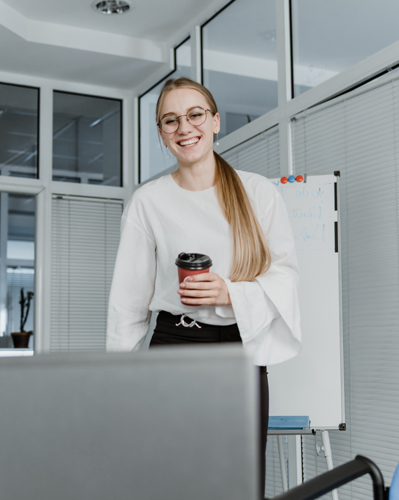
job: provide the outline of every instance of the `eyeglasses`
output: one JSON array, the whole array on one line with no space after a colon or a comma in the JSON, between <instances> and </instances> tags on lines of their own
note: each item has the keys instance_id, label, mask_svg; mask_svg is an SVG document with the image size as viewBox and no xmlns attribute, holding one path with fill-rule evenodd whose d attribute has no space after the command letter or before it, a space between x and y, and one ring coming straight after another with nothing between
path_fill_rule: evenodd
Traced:
<instances>
[{"instance_id":1,"label":"eyeglasses","mask_svg":"<svg viewBox=\"0 0 399 500\"><path fill-rule=\"evenodd\" d=\"M206 120L208 111L210 112L212 111L208 109L204 109L200 107L196 107L189 111L187 114L178 116L173 115L169 115L162 118L157 124L160 129L165 133L170 134L176 132L180 124L180 117L185 116L188 122L194 126L199 126L203 124Z\"/></svg>"}]
</instances>

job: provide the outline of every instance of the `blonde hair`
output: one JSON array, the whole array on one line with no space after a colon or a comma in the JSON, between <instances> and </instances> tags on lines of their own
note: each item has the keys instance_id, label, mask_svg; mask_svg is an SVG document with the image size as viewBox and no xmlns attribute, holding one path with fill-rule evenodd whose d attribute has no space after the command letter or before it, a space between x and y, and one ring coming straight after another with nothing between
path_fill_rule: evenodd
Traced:
<instances>
[{"instance_id":1,"label":"blonde hair","mask_svg":"<svg viewBox=\"0 0 399 500\"><path fill-rule=\"evenodd\" d=\"M233 238L233 266L230 278L232 282L245 281L251 281L268 270L271 263L271 254L261 227L252 207L246 191L238 174L221 156L214 152L216 168L215 173L215 186L218 200L224 215L231 227ZM185 77L171 79L166 82L159 96L156 108L156 120L158 125L160 118L160 114L164 99L171 90L184 88L196 90L204 96L213 115L218 112L216 103L210 91L200 84Z\"/></svg>"}]
</instances>

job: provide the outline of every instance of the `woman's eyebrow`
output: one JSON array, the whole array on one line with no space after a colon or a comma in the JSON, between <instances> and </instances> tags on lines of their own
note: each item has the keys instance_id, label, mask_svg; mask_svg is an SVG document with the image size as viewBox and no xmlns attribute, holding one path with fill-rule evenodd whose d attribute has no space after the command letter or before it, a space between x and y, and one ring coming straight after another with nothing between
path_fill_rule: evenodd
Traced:
<instances>
[{"instance_id":1,"label":"woman's eyebrow","mask_svg":"<svg viewBox=\"0 0 399 500\"><path fill-rule=\"evenodd\" d=\"M174 115L172 116L177 116L177 113L175 112L167 112L169 113L165 113L161 118L162 119L167 116ZM193 106L187 109L186 112L188 113L190 110L198 108L202 108L202 106L200 106L196 105L198 106Z\"/></svg>"}]
</instances>

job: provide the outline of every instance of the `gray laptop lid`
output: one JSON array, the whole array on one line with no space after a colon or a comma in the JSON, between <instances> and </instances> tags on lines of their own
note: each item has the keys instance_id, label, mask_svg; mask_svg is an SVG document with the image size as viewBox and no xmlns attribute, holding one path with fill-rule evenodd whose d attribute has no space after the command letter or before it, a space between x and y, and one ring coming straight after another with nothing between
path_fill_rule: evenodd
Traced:
<instances>
[{"instance_id":1,"label":"gray laptop lid","mask_svg":"<svg viewBox=\"0 0 399 500\"><path fill-rule=\"evenodd\" d=\"M150 500L211 500L258 500L258 443L258 382L256 369L240 347L233 346L161 348L132 354L78 354L34 356L30 359L0 359L0 483L2 500L79 500L127 499Z\"/></svg>"}]
</instances>

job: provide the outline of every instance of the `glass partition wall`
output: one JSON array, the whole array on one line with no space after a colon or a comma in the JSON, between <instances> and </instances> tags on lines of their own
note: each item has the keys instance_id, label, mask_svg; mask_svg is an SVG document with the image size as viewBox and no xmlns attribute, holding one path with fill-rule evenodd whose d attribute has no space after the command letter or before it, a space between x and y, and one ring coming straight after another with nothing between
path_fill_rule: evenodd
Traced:
<instances>
[{"instance_id":1,"label":"glass partition wall","mask_svg":"<svg viewBox=\"0 0 399 500\"><path fill-rule=\"evenodd\" d=\"M14 348L11 333L22 331L33 332L34 304L34 285L35 211L35 197L31 195L15 194L0 191L0 351ZM0 82L0 176L37 179L39 175L38 151L39 137L39 88ZM32 352L34 339L30 335L28 347ZM29 300L29 312L27 307Z\"/></svg>"},{"instance_id":2,"label":"glass partition wall","mask_svg":"<svg viewBox=\"0 0 399 500\"><path fill-rule=\"evenodd\" d=\"M368 0L366 4L363 0L337 0L330 2L323 0L291 0L291 16L293 59L293 97L297 96L334 76L398 40L397 20L399 16L399 3L394 0Z\"/></svg>"},{"instance_id":3,"label":"glass partition wall","mask_svg":"<svg viewBox=\"0 0 399 500\"><path fill-rule=\"evenodd\" d=\"M4 83L0 83L0 175L16 177L33 178L38 178L38 147L39 137L38 114L39 102L39 90L35 88Z\"/></svg>"},{"instance_id":4,"label":"glass partition wall","mask_svg":"<svg viewBox=\"0 0 399 500\"><path fill-rule=\"evenodd\" d=\"M0 356L21 356L49 350L51 330L43 315L50 314L51 293L55 285L50 264L52 236L54 232L48 224L53 216L52 207L47 201L54 191L58 200L70 194L75 201L87 197L88 202L112 198L119 208L127 197L122 175L122 102L129 97L126 92L104 89L104 96L68 92L68 84L61 85L65 90L47 90L51 83L40 79L32 79L47 86L40 106L40 88L10 83L0 83ZM94 202L93 210L101 221L90 228L106 240L106 253L104 260L109 269L113 268L118 240L102 222L109 219L108 215L97 209L99 204ZM78 233L87 221L87 214L81 213L74 223ZM74 253L76 269L86 257L86 248ZM94 320L96 313L88 308L82 321ZM41 108L53 110L53 116L44 113L45 118L39 122L39 112ZM102 280L102 271L89 277L86 281ZM112 222L115 231L119 231L120 214ZM39 123L42 123L41 151L39 151ZM82 90L98 92L96 87L82 86ZM90 254L90 263L96 260L98 251ZM61 314L70 304L61 303ZM67 333L73 337L75 333L73 326ZM76 310L72 308L71 317L77 318ZM44 166L39 172L39 157ZM22 331L29 335L13 335ZM19 342L24 336L27 344ZM71 241L66 246L68 252ZM105 299L102 307L106 309Z\"/></svg>"},{"instance_id":5,"label":"glass partition wall","mask_svg":"<svg viewBox=\"0 0 399 500\"><path fill-rule=\"evenodd\" d=\"M120 100L55 91L53 101L53 180L57 181L100 185L117 186L122 186L122 160L121 125L122 113Z\"/></svg>"},{"instance_id":6,"label":"glass partition wall","mask_svg":"<svg viewBox=\"0 0 399 500\"><path fill-rule=\"evenodd\" d=\"M202 26L202 82L213 94L221 116L220 138L240 128L277 107L278 103L277 86L277 45L276 22L276 0L235 0Z\"/></svg>"},{"instance_id":7,"label":"glass partition wall","mask_svg":"<svg viewBox=\"0 0 399 500\"><path fill-rule=\"evenodd\" d=\"M0 192L0 349L13 348L12 333L21 331L33 332L34 306L34 282L35 272L34 268L35 250L35 196ZM33 338L32 335L29 339L29 349L33 349Z\"/></svg>"}]
</instances>

